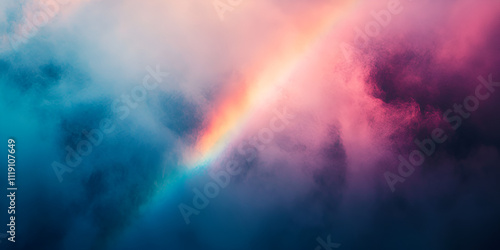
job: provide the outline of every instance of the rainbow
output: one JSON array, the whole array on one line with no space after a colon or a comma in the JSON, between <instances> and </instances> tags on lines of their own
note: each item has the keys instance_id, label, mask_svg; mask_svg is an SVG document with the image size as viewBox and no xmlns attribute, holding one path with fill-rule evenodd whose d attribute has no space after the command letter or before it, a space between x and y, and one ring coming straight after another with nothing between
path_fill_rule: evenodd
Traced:
<instances>
[{"instance_id":1,"label":"rainbow","mask_svg":"<svg viewBox=\"0 0 500 250\"><path fill-rule=\"evenodd\" d=\"M261 67L255 67L253 76L248 83L238 83L239 89L227 91L228 95L216 107L209 120L207 125L190 151L185 154L185 164L189 170L206 166L221 154L237 133L259 108L261 101L273 93L275 89L286 82L286 80L316 44L330 32L335 24L347 13L351 11L358 1L340 1L308 14L300 24L300 36L290 37L289 32L282 36L287 42L284 48L277 51L275 49L266 54L270 57Z\"/></svg>"}]
</instances>

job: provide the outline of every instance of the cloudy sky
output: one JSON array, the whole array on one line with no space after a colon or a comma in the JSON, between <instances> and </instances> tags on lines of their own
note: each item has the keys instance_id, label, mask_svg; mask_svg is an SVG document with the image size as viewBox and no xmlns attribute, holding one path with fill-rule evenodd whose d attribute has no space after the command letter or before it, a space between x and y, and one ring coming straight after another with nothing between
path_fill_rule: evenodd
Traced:
<instances>
[{"instance_id":1,"label":"cloudy sky","mask_svg":"<svg viewBox=\"0 0 500 250\"><path fill-rule=\"evenodd\" d=\"M16 201L15 242L8 241L6 225L0 232L0 249L205 249L209 250L274 249L496 249L500 244L500 111L500 3L496 0L370 0L215 0L211 1L147 0L0 0L0 143L15 140ZM7 172L4 162L0 223L10 223Z\"/></svg>"}]
</instances>

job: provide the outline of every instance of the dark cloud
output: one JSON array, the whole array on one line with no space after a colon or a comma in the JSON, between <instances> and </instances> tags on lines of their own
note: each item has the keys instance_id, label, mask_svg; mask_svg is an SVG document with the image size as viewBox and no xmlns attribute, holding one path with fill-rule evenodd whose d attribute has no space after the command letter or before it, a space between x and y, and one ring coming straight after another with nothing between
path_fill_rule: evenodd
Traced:
<instances>
[{"instance_id":1,"label":"dark cloud","mask_svg":"<svg viewBox=\"0 0 500 250\"><path fill-rule=\"evenodd\" d=\"M457 15L469 21L485 7L476 6L470 14L464 13L474 1L441 1L433 7L425 3L405 3L405 9L380 36L361 49L349 73L328 67L335 79L318 76L314 59L326 57L327 53L311 54L287 87L287 99L274 101L259 96L258 107L247 115L239 133L223 135L224 151L197 169L186 169L185 154L205 130L217 104L224 101L229 89L253 83L252 67L242 67L250 61L265 62L269 57L256 53L268 38L275 46L273 30L291 25L299 32L303 22L300 15L321 5L327 1L295 1L288 7L283 1L244 3L231 13L234 21L212 24L217 15L197 5L182 3L171 11L169 3L129 3L120 7L115 3L106 3L110 18L101 10L94 10L100 3L76 4L16 51L0 52L0 111L8 115L0 125L2 141L14 134L19 140L19 210L18 243L14 245L2 239L0 247L18 249L316 249L318 237L341 243L341 249L494 249L498 246L500 157L500 88L454 130L443 118L443 113L475 92L479 75L500 80L500 24L496 18L477 17L477 22L456 24ZM387 171L397 172L399 154L407 157L416 147L414 140L428 138L436 127L442 128L449 138L392 193L382 175ZM231 160L239 163L242 169L219 194L186 225L178 207L180 203L192 204L195 188L202 190ZM169 78L147 93L147 97L122 118L112 106L142 83L148 66L155 67L157 62L163 69L172 71ZM54 161L65 164L68 146L77 151L79 143L89 139L85 132L98 128L105 118L116 128L103 137L71 172L65 172L61 183L51 167ZM283 107L294 112L295 118L259 150L250 145ZM256 11L262 14L258 22L239 20ZM369 13L375 4L364 7L360 5L352 13ZM23 20L21 15L8 11L6 20ZM413 20L415 14L421 14L429 20ZM359 25L350 19L337 25ZM237 150L245 142L248 155ZM186 10L201 14L191 19ZM340 31L334 40L348 38ZM161 23L164 17L173 22ZM0 207L8 207L3 199Z\"/></svg>"}]
</instances>

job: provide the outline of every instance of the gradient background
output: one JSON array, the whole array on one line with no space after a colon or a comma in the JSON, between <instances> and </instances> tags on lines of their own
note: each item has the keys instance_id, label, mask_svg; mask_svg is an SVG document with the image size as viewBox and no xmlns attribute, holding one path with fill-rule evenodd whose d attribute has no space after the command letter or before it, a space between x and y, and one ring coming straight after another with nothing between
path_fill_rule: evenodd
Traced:
<instances>
[{"instance_id":1,"label":"gradient background","mask_svg":"<svg viewBox=\"0 0 500 250\"><path fill-rule=\"evenodd\" d=\"M340 249L500 249L500 88L494 93L455 131L442 118L444 112L474 93L480 75L500 81L500 2L496 0L400 0L402 9L378 35L362 44L356 42L356 29L374 20L370 12L386 10L388 1L280 0L244 0L220 19L211 1L171 0L132 1L98 0L69 1L25 42L13 49L8 38L20 33L20 29L40 8L37 0L0 0L0 142L6 146L8 137L16 139L16 244L1 238L0 249L118 249L316 249L318 237L340 243ZM444 129L448 138L405 182L396 184L392 193L383 174L388 171L397 173L398 155L408 156L416 147L412 140L428 138L435 127ZM192 206L193 188L202 189L211 179L208 174L220 171L231 158L244 162L241 173L231 177L231 183L186 225L178 207L181 202ZM52 167L54 161L64 163L67 145L74 148L84 137L82 131L97 128L103 118L110 118L117 127L70 173L65 173L60 183ZM142 82L147 65L170 73L124 120L113 109L113 102ZM284 107L295 117L261 150L249 147L256 159L246 162L236 149L269 125L275 111ZM0 224L8 224L7 176L6 163L2 163ZM357 50L347 59L340 46L346 42Z\"/></svg>"}]
</instances>

